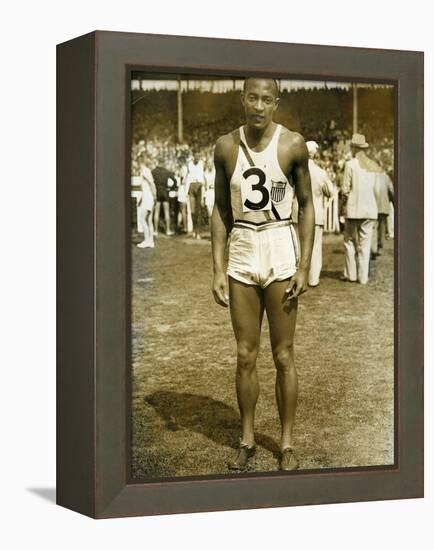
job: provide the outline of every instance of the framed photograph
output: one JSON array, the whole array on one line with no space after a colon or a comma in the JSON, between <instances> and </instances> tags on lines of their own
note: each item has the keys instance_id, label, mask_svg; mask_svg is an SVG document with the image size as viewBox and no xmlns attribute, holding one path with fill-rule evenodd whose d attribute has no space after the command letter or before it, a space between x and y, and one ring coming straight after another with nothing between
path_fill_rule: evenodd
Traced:
<instances>
[{"instance_id":1,"label":"framed photograph","mask_svg":"<svg viewBox=\"0 0 434 550\"><path fill-rule=\"evenodd\" d=\"M98 31L58 45L58 352L57 385L57 503L95 518L423 497L423 53L415 52L107 32Z\"/></svg>"}]
</instances>

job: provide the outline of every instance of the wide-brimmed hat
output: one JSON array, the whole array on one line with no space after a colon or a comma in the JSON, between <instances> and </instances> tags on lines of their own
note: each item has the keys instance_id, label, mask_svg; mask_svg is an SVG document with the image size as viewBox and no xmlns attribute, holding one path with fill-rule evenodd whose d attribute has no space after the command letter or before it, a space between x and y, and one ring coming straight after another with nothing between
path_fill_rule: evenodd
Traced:
<instances>
[{"instance_id":1,"label":"wide-brimmed hat","mask_svg":"<svg viewBox=\"0 0 434 550\"><path fill-rule=\"evenodd\" d=\"M308 151L308 152L313 154L316 153L317 150L319 146L317 142L315 141L307 141L306 144Z\"/></svg>"},{"instance_id":2,"label":"wide-brimmed hat","mask_svg":"<svg viewBox=\"0 0 434 550\"><path fill-rule=\"evenodd\" d=\"M365 135L356 133L357 134L353 134L350 144L352 146L360 148L367 148L369 145L366 141Z\"/></svg>"}]
</instances>

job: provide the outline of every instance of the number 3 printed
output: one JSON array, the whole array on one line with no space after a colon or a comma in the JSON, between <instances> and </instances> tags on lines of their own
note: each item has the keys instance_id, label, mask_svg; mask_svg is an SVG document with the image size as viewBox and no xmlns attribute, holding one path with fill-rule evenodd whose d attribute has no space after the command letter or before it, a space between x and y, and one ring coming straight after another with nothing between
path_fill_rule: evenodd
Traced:
<instances>
[{"instance_id":1,"label":"number 3 printed","mask_svg":"<svg viewBox=\"0 0 434 550\"><path fill-rule=\"evenodd\" d=\"M252 167L248 169L243 173L244 180L246 180L254 176L256 176L258 179L257 183L251 185L252 191L259 191L263 197L257 202L253 202L248 199L244 200L244 206L250 210L261 210L265 208L268 204L270 199L270 195L268 190L265 186L266 181L266 177L264 173L260 168L256 167Z\"/></svg>"}]
</instances>

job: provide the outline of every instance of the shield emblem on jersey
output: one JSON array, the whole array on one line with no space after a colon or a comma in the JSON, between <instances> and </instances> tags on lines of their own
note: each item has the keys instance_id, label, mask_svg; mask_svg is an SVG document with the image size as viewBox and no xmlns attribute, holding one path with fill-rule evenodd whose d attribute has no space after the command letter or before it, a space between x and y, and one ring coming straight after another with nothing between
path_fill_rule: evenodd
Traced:
<instances>
[{"instance_id":1,"label":"shield emblem on jersey","mask_svg":"<svg viewBox=\"0 0 434 550\"><path fill-rule=\"evenodd\" d=\"M286 190L286 182L282 181L273 181L272 179L271 194L271 198L273 202L273 203L277 203L281 202L284 198Z\"/></svg>"}]
</instances>

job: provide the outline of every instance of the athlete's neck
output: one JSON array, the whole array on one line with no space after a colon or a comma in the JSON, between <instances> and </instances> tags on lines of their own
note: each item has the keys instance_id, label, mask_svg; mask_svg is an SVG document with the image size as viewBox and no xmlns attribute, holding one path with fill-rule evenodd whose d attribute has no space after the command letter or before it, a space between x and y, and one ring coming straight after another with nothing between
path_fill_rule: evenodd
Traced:
<instances>
[{"instance_id":1,"label":"athlete's neck","mask_svg":"<svg viewBox=\"0 0 434 550\"><path fill-rule=\"evenodd\" d=\"M247 123L244 128L244 131L249 147L253 148L258 145L262 142L272 138L277 125L275 122L271 121L269 125L264 128L257 128L250 126Z\"/></svg>"}]
</instances>

